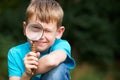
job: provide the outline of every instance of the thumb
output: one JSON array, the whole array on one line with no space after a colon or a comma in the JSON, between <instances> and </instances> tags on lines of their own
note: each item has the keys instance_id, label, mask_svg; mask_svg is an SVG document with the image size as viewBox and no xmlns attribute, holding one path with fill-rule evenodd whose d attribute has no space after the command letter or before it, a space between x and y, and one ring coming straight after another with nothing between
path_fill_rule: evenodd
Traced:
<instances>
[{"instance_id":1,"label":"thumb","mask_svg":"<svg viewBox=\"0 0 120 80\"><path fill-rule=\"evenodd\" d=\"M36 55L38 59L40 56L40 52L37 52Z\"/></svg>"}]
</instances>

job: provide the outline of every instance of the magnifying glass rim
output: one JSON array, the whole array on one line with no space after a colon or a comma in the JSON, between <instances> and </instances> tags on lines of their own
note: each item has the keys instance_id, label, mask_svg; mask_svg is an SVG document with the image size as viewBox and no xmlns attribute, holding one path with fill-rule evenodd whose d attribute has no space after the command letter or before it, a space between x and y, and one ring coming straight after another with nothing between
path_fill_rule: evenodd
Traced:
<instances>
[{"instance_id":1,"label":"magnifying glass rim","mask_svg":"<svg viewBox=\"0 0 120 80\"><path fill-rule=\"evenodd\" d=\"M31 23L30 23L27 25L25 30L26 36L29 40L35 41L39 41L37 40L41 39L42 35L43 37L44 31L43 26L38 22L33 22ZM38 38L40 39L35 40L37 39L30 39L30 38L27 34L28 29L27 31L27 29L29 25L35 25L33 24L37 25L36 24L38 25L39 24L41 28L42 32L41 30L42 33L40 37Z\"/></svg>"}]
</instances>

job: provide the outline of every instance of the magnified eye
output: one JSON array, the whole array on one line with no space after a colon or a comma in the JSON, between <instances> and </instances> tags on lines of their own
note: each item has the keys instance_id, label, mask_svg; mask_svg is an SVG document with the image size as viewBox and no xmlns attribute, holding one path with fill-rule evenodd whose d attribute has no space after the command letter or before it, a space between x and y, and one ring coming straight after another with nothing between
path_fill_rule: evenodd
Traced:
<instances>
[{"instance_id":1,"label":"magnified eye","mask_svg":"<svg viewBox=\"0 0 120 80\"><path fill-rule=\"evenodd\" d=\"M35 31L39 31L40 29L40 28L36 26L32 26L34 32Z\"/></svg>"},{"instance_id":2,"label":"magnified eye","mask_svg":"<svg viewBox=\"0 0 120 80\"><path fill-rule=\"evenodd\" d=\"M31 26L31 31L35 32L39 32L43 29L41 27L37 26L33 25L35 26Z\"/></svg>"}]
</instances>

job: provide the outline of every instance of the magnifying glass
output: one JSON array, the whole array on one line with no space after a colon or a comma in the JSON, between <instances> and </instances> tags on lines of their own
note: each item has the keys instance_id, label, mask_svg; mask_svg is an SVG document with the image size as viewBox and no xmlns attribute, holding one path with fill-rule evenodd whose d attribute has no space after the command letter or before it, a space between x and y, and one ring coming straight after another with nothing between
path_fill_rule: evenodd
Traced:
<instances>
[{"instance_id":1,"label":"magnifying glass","mask_svg":"<svg viewBox=\"0 0 120 80\"><path fill-rule=\"evenodd\" d=\"M31 50L32 52L36 52L36 46L34 42L40 40L43 35L44 31L42 25L40 23L36 22L35 23L31 23L27 25L25 32L26 32L26 37L32 42L31 45ZM32 75L33 75L35 70L33 68L32 71Z\"/></svg>"},{"instance_id":2,"label":"magnifying glass","mask_svg":"<svg viewBox=\"0 0 120 80\"><path fill-rule=\"evenodd\" d=\"M36 41L40 40L43 35L44 31L42 25L40 23L36 22L32 23L31 23L27 25L26 29L25 33L26 31L26 35L28 39L32 42L31 49L33 52L36 52L36 47L34 43Z\"/></svg>"}]
</instances>

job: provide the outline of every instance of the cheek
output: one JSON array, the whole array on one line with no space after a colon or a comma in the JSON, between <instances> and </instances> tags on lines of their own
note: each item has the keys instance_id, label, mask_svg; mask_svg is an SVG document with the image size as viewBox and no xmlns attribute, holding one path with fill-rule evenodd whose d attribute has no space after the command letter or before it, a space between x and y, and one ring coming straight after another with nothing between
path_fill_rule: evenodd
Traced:
<instances>
[{"instance_id":1,"label":"cheek","mask_svg":"<svg viewBox=\"0 0 120 80\"><path fill-rule=\"evenodd\" d=\"M45 37L49 39L53 39L56 38L56 32L52 32L50 33L44 33Z\"/></svg>"},{"instance_id":2,"label":"cheek","mask_svg":"<svg viewBox=\"0 0 120 80\"><path fill-rule=\"evenodd\" d=\"M47 39L50 40L48 41L52 43L52 41L53 43L56 38L56 36L54 35L52 36L48 36Z\"/></svg>"},{"instance_id":3,"label":"cheek","mask_svg":"<svg viewBox=\"0 0 120 80\"><path fill-rule=\"evenodd\" d=\"M46 37L50 44L53 44L56 38L56 35L54 34L49 34L51 35L47 35L47 37Z\"/></svg>"}]
</instances>

